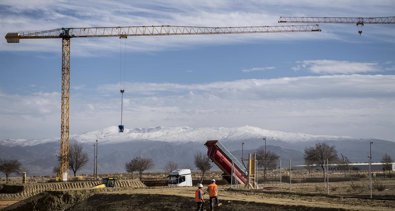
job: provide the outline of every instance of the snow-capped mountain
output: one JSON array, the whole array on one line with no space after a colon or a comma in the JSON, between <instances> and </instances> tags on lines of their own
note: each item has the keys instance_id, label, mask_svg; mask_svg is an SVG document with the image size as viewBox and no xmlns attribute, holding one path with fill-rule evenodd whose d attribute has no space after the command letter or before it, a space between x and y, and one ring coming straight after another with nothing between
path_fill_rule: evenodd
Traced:
<instances>
[{"instance_id":1,"label":"snow-capped mountain","mask_svg":"<svg viewBox=\"0 0 395 211\"><path fill-rule=\"evenodd\" d=\"M249 126L230 128L221 127L217 128L205 127L207 128L177 127L163 127L145 128L125 129L123 133L119 133L117 125L99 130L85 133L78 135L72 135L70 139L83 143L92 143L97 140L104 144L148 140L153 141L176 142L204 142L208 140L237 141L246 140L262 140L263 136L270 140L279 140L290 143L311 141L328 140L336 140L353 139L350 137L330 136L305 134L301 133L292 133L262 129L257 127ZM56 141L55 139L32 140L22 139L8 139L0 141L0 145L15 146L29 146Z\"/></svg>"},{"instance_id":2,"label":"snow-capped mountain","mask_svg":"<svg viewBox=\"0 0 395 211\"><path fill-rule=\"evenodd\" d=\"M291 133L267 130L256 127L247 126L232 128L223 128L162 127L146 128L125 129L123 133L119 133L117 125L99 130L71 136L70 139L82 143L84 151L88 153L90 161L81 172L90 173L93 163L93 141L99 140L99 165L100 172L124 172L125 163L137 156L152 159L155 164L154 170L162 170L166 163L170 161L178 163L180 168L194 168L194 155L199 152L206 154L207 150L204 144L207 140L219 140L233 154L238 158L241 157L241 146L244 145L244 153L251 153L264 146L263 137L267 138L267 149L279 155L283 163L291 160L294 165L303 164L305 147L310 147L319 142L323 142L336 147L338 153L345 155L351 160L357 162L364 162L367 158L371 139L363 139L347 137L311 135L300 133ZM52 168L57 165L57 157L59 150L59 138L33 140L23 139L12 139L0 140L0 159L18 159L31 175L52 175ZM373 160L378 162L385 153L395 157L395 142L375 139L372 151Z\"/></svg>"}]
</instances>

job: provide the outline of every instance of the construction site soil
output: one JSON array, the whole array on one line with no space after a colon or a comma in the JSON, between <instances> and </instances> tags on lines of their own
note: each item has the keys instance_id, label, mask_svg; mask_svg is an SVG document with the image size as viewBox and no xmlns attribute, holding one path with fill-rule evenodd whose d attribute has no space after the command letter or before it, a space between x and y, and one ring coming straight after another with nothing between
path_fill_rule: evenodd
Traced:
<instances>
[{"instance_id":1,"label":"construction site soil","mask_svg":"<svg viewBox=\"0 0 395 211\"><path fill-rule=\"evenodd\" d=\"M159 187L157 188L146 188L119 190L115 191L109 189L99 190L80 190L58 191L47 191L18 202L8 207L3 210L125 210L148 211L161 210L174 211L195 210L195 203L193 199L195 188L171 188ZM286 210L395 210L395 203L394 199L375 199L375 200L356 198L347 198L292 194L288 193L266 193L257 191L222 189L219 197L223 205L216 210L230 210L228 211L245 210L251 211L260 210L275 210L279 211Z\"/></svg>"}]
</instances>

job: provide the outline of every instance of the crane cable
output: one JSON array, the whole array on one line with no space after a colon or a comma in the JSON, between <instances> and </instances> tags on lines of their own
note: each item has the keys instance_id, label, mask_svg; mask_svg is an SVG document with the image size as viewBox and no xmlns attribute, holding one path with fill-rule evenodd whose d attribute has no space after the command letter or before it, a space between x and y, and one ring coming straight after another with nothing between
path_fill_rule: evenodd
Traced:
<instances>
[{"instance_id":1,"label":"crane cable","mask_svg":"<svg viewBox=\"0 0 395 211\"><path fill-rule=\"evenodd\" d=\"M121 42L128 37L126 36L120 36L120 67L119 65L120 71L120 75L119 73L120 78L119 87L120 85L121 101L121 122L119 126L118 125L119 131L121 134L124 130L123 119L123 95L125 90L123 87L122 81L123 77L123 74L124 52L125 41Z\"/></svg>"}]
</instances>

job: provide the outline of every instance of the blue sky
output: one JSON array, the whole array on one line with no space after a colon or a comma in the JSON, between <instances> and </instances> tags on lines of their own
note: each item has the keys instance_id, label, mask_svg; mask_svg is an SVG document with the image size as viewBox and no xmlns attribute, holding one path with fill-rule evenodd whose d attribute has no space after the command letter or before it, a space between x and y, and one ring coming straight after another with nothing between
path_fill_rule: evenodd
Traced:
<instances>
[{"instance_id":1,"label":"blue sky","mask_svg":"<svg viewBox=\"0 0 395 211\"><path fill-rule=\"evenodd\" d=\"M71 134L77 134L120 124L120 87L125 89L124 123L127 128L164 126L221 127L257 126L265 129L325 135L351 136L359 138L381 138L395 141L395 36L395 25L364 25L362 37L357 34L358 28L351 24L321 24L322 33L286 33L241 35L190 36L119 38L71 39ZM343 1L276 0L262 1L253 0L151 1L74 1L50 0L22 1L0 0L0 34L2 38L0 48L0 138L41 138L58 137L60 132L61 40L23 40L18 44L7 44L4 37L7 32L34 31L68 27L150 25L242 26L251 25L276 25L279 16L394 16L395 2L390 0L366 1L357 0Z\"/></svg>"}]
</instances>

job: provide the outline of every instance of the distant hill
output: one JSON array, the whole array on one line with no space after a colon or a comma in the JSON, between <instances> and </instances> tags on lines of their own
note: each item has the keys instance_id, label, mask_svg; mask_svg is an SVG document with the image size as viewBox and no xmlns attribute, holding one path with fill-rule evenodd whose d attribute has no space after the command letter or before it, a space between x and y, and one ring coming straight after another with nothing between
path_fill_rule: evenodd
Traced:
<instances>
[{"instance_id":1,"label":"distant hill","mask_svg":"<svg viewBox=\"0 0 395 211\"><path fill-rule=\"evenodd\" d=\"M260 147L264 147L263 137L267 137L267 150L271 150L280 156L284 166L291 158L293 165L303 164L303 157L304 149L318 143L323 142L335 146L339 154L341 153L354 162L365 162L369 153L369 139L355 139L350 137L320 136L297 133L289 133L278 131L272 131L250 126L235 128L199 128L181 127L165 128L161 127L149 128L126 129L124 133L118 133L117 127L111 127L100 130L72 136L71 141L75 140L82 143L85 151L90 155L90 161L80 173L91 173L93 169L93 144L97 138L99 142L99 173L124 172L124 167L126 162L137 156L153 159L155 165L153 170L162 170L169 160L178 163L179 167L195 169L194 164L194 155L198 152L207 153L204 144L207 140L220 140L237 158L241 158L241 146L244 141L244 155L247 159L247 154L253 152ZM20 139L16 140L9 139L0 141L0 159L17 159L21 161L24 167L30 175L52 175L52 169L57 163L57 156L59 149L58 140L45 139L41 140L32 140ZM390 157L395 158L395 142L383 140L375 140L372 149L373 161L380 161L385 152L392 156Z\"/></svg>"}]
</instances>

